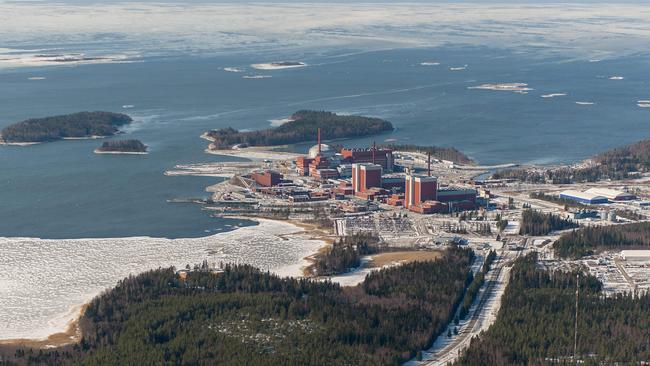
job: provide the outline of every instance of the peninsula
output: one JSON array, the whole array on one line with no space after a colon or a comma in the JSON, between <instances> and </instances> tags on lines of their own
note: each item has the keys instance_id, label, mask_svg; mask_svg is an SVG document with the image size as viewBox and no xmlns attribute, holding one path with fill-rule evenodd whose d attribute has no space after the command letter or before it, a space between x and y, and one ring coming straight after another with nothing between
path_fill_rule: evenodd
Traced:
<instances>
[{"instance_id":1,"label":"peninsula","mask_svg":"<svg viewBox=\"0 0 650 366\"><path fill-rule=\"evenodd\" d=\"M25 144L47 142L71 138L91 138L111 136L116 134L121 126L128 124L133 121L128 115L117 113L97 111L93 112L84 112L40 118L34 118L12 124L6 127L0 131L0 142L7 144Z\"/></svg>"},{"instance_id":2,"label":"peninsula","mask_svg":"<svg viewBox=\"0 0 650 366\"><path fill-rule=\"evenodd\" d=\"M135 139L128 139L126 140L116 140L106 141L98 148L94 152L98 154L147 154L147 146L139 140Z\"/></svg>"},{"instance_id":3,"label":"peninsula","mask_svg":"<svg viewBox=\"0 0 650 366\"><path fill-rule=\"evenodd\" d=\"M302 110L295 113L290 117L288 122L276 127L263 130L242 132L229 127L207 132L204 137L211 141L209 149L214 150L229 149L236 145L243 147L248 146L270 146L290 144L311 141L320 129L324 135L331 139L361 137L393 131L393 126L391 122L378 118L348 115L338 115L332 112L320 111Z\"/></svg>"}]
</instances>

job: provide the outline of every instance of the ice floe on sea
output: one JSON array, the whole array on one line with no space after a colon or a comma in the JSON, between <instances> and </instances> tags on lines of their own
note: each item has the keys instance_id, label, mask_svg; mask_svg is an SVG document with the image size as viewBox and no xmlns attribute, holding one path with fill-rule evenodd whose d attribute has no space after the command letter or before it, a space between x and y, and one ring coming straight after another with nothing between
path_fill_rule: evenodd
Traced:
<instances>
[{"instance_id":1,"label":"ice floe on sea","mask_svg":"<svg viewBox=\"0 0 650 366\"><path fill-rule=\"evenodd\" d=\"M426 62L421 62L420 65L423 66L437 66L441 64L438 62L432 61L428 61Z\"/></svg>"},{"instance_id":2,"label":"ice floe on sea","mask_svg":"<svg viewBox=\"0 0 650 366\"><path fill-rule=\"evenodd\" d=\"M224 67L223 70L227 72L239 73L244 72L244 70L240 68L234 67Z\"/></svg>"},{"instance_id":3,"label":"ice floe on sea","mask_svg":"<svg viewBox=\"0 0 650 366\"><path fill-rule=\"evenodd\" d=\"M552 98L564 96L568 95L565 93L549 93L551 94L545 94L540 96L543 98Z\"/></svg>"},{"instance_id":4,"label":"ice floe on sea","mask_svg":"<svg viewBox=\"0 0 650 366\"><path fill-rule=\"evenodd\" d=\"M463 65L465 66L457 67L450 67L449 70L452 71L459 71L466 70L468 66L469 65Z\"/></svg>"},{"instance_id":5,"label":"ice floe on sea","mask_svg":"<svg viewBox=\"0 0 650 366\"><path fill-rule=\"evenodd\" d=\"M582 101L576 101L575 104L585 106L593 105L595 104L594 102Z\"/></svg>"},{"instance_id":6,"label":"ice floe on sea","mask_svg":"<svg viewBox=\"0 0 650 366\"><path fill-rule=\"evenodd\" d=\"M46 80L46 77L42 77L34 76L32 77L28 77L28 80L33 81Z\"/></svg>"},{"instance_id":7,"label":"ice floe on sea","mask_svg":"<svg viewBox=\"0 0 650 366\"><path fill-rule=\"evenodd\" d=\"M300 68L308 66L305 62L291 61L277 61L279 62L264 63L252 64L251 67L260 70L274 70L287 69Z\"/></svg>"},{"instance_id":8,"label":"ice floe on sea","mask_svg":"<svg viewBox=\"0 0 650 366\"><path fill-rule=\"evenodd\" d=\"M77 316L80 306L104 290L113 286L124 277L154 268L172 266L183 267L187 264L199 263L205 259L212 263L226 262L247 263L283 276L301 274L301 268L309 263L303 258L314 253L324 244L320 241L312 239L299 228L289 223L261 220L259 225L245 227L232 231L199 238L170 239L145 237L74 239L0 238L0 298L0 339L31 338L44 338L51 334L64 331L67 324Z\"/></svg>"},{"instance_id":9,"label":"ice floe on sea","mask_svg":"<svg viewBox=\"0 0 650 366\"><path fill-rule=\"evenodd\" d=\"M273 76L267 75L245 75L241 77L244 79L265 79L270 78Z\"/></svg>"},{"instance_id":10,"label":"ice floe on sea","mask_svg":"<svg viewBox=\"0 0 650 366\"><path fill-rule=\"evenodd\" d=\"M609 77L609 80L622 80L625 78L622 76L613 76Z\"/></svg>"},{"instance_id":11,"label":"ice floe on sea","mask_svg":"<svg viewBox=\"0 0 650 366\"><path fill-rule=\"evenodd\" d=\"M119 54L89 55L78 52L70 52L64 53L35 50L8 50L4 48L5 52L0 52L0 67L52 66L59 65L99 64L102 63L115 63L132 62L137 55L133 54ZM30 79L31 80L42 80L40 79Z\"/></svg>"},{"instance_id":12,"label":"ice floe on sea","mask_svg":"<svg viewBox=\"0 0 650 366\"><path fill-rule=\"evenodd\" d=\"M650 108L650 100L639 100L638 102L637 100L637 105L642 108Z\"/></svg>"},{"instance_id":13,"label":"ice floe on sea","mask_svg":"<svg viewBox=\"0 0 650 366\"><path fill-rule=\"evenodd\" d=\"M468 89L491 90L500 91L519 92L517 93L526 92L534 89L528 87L528 84L524 83L501 83L497 84L484 84L477 86L468 87Z\"/></svg>"}]
</instances>

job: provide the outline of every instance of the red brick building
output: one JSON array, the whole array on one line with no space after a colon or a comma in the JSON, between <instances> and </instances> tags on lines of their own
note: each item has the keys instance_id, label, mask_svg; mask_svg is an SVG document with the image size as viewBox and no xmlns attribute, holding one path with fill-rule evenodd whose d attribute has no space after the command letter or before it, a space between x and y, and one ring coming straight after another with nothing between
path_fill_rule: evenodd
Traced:
<instances>
[{"instance_id":1,"label":"red brick building","mask_svg":"<svg viewBox=\"0 0 650 366\"><path fill-rule=\"evenodd\" d=\"M345 148L340 151L344 162L353 164L355 163L362 164L367 163L380 165L384 170L389 172L393 170L394 163L392 151L393 150L380 148L358 149L345 149Z\"/></svg>"},{"instance_id":2,"label":"red brick building","mask_svg":"<svg viewBox=\"0 0 650 366\"><path fill-rule=\"evenodd\" d=\"M426 201L435 201L437 198L437 181L436 177L424 176L407 175L405 181L405 194L404 207L409 208L412 206L416 206Z\"/></svg>"},{"instance_id":3,"label":"red brick building","mask_svg":"<svg viewBox=\"0 0 650 366\"><path fill-rule=\"evenodd\" d=\"M359 192L363 192L371 188L378 188L382 187L382 168L380 165L372 164L352 164L352 184L355 194Z\"/></svg>"},{"instance_id":4,"label":"red brick building","mask_svg":"<svg viewBox=\"0 0 650 366\"><path fill-rule=\"evenodd\" d=\"M259 186L266 187L271 187L276 185L280 183L283 179L283 175L275 171L269 170L258 172L253 172L251 175L251 179L255 181Z\"/></svg>"}]
</instances>

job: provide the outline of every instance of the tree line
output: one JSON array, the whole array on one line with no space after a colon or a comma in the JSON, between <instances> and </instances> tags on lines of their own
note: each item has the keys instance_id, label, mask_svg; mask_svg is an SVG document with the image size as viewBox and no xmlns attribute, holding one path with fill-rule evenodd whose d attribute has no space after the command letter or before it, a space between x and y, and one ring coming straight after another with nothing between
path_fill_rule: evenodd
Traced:
<instances>
[{"instance_id":1,"label":"tree line","mask_svg":"<svg viewBox=\"0 0 650 366\"><path fill-rule=\"evenodd\" d=\"M427 146L408 144L385 144L380 146L394 151L417 152L419 153L430 154L433 158L450 161L461 164L474 164L474 161L469 157L455 148L452 147Z\"/></svg>"},{"instance_id":2,"label":"tree line","mask_svg":"<svg viewBox=\"0 0 650 366\"><path fill-rule=\"evenodd\" d=\"M550 213L543 213L539 211L531 209L527 209L522 212L519 235L528 235L537 236L546 235L553 231L570 229L573 228L577 228L579 225L573 221L562 218L560 216Z\"/></svg>"},{"instance_id":3,"label":"tree line","mask_svg":"<svg viewBox=\"0 0 650 366\"><path fill-rule=\"evenodd\" d=\"M202 365L209 364L232 365L330 365L334 364L375 365L396 365L414 357L416 351L430 346L437 336L443 332L461 301L473 258L471 249L449 248L437 261L417 262L372 272L360 286L344 288L330 282L278 277L246 265L226 265L217 273L205 264L187 273L187 278L181 279L174 268L163 268L128 277L90 302L79 322L84 332L81 342L73 347L37 351L20 348L10 355L13 362L24 364L145 365Z\"/></svg>"},{"instance_id":4,"label":"tree line","mask_svg":"<svg viewBox=\"0 0 650 366\"><path fill-rule=\"evenodd\" d=\"M628 178L634 173L644 173L650 171L650 140L643 140L638 142L603 152L591 158L591 165L577 168L568 167L541 169L513 169L500 171L493 174L492 179L517 179L525 182L536 183L550 182L554 184L564 184L588 182L593 182L606 179L619 180Z\"/></svg>"},{"instance_id":5,"label":"tree line","mask_svg":"<svg viewBox=\"0 0 650 366\"><path fill-rule=\"evenodd\" d=\"M650 295L633 296L625 293L605 298L601 292L601 283L591 275L581 274L578 281L577 272L550 271L539 268L535 253L517 260L511 271L510 280L502 299L502 304L495 323L488 330L472 340L470 347L456 364L461 365L574 365L578 363L586 365L635 365L647 363L650 358L650 334L647 330L650 325ZM573 359L577 280L579 285L577 361Z\"/></svg>"},{"instance_id":6,"label":"tree line","mask_svg":"<svg viewBox=\"0 0 650 366\"><path fill-rule=\"evenodd\" d=\"M316 141L317 131L320 127L322 139L352 138L360 137L392 131L394 128L390 122L382 119L360 116L337 115L331 112L321 111L301 110L291 116L291 121L274 128L255 131L239 131L230 127L210 131L206 134L212 140L211 149L228 149L235 145L252 146L271 146L297 143L308 141Z\"/></svg>"},{"instance_id":7,"label":"tree line","mask_svg":"<svg viewBox=\"0 0 650 366\"><path fill-rule=\"evenodd\" d=\"M556 255L563 258L579 258L584 256L591 255L601 250L609 250L614 249L618 250L627 249L648 249L650 246L650 222L640 222L629 224L604 226L584 227L562 235L553 245L554 250Z\"/></svg>"},{"instance_id":8,"label":"tree line","mask_svg":"<svg viewBox=\"0 0 650 366\"><path fill-rule=\"evenodd\" d=\"M63 138L70 137L112 136L118 131L118 127L128 124L133 120L127 115L118 113L95 111L97 112L80 112L71 114L39 118L30 119L7 126L1 131L2 139L6 142L14 143L29 142L45 142L59 140Z\"/></svg>"}]
</instances>

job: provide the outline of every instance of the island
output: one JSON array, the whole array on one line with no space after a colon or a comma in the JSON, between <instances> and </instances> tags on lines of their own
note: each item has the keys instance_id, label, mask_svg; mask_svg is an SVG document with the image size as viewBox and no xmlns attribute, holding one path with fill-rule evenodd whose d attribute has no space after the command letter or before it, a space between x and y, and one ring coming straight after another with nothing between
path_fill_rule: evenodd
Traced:
<instances>
[{"instance_id":1,"label":"island","mask_svg":"<svg viewBox=\"0 0 650 366\"><path fill-rule=\"evenodd\" d=\"M297 143L315 140L320 128L323 138L330 139L363 137L393 131L394 127L391 122L378 118L349 115L339 115L331 112L321 111L302 110L293 114L287 122L277 127L263 130L242 132L230 127L209 131L203 136L212 142L209 149L214 150L229 149L236 145L241 147L254 146L273 146Z\"/></svg>"},{"instance_id":2,"label":"island","mask_svg":"<svg viewBox=\"0 0 650 366\"><path fill-rule=\"evenodd\" d=\"M119 127L129 124L133 121L128 115L117 113L98 111L93 112L84 112L40 118L34 118L12 124L6 127L0 131L0 142L7 144L26 144L48 142L64 139L89 138L97 138L115 135L119 131Z\"/></svg>"},{"instance_id":3,"label":"island","mask_svg":"<svg viewBox=\"0 0 650 366\"><path fill-rule=\"evenodd\" d=\"M128 139L124 140L116 140L106 141L98 148L94 152L98 154L147 154L147 146L139 140L135 139Z\"/></svg>"}]
</instances>

